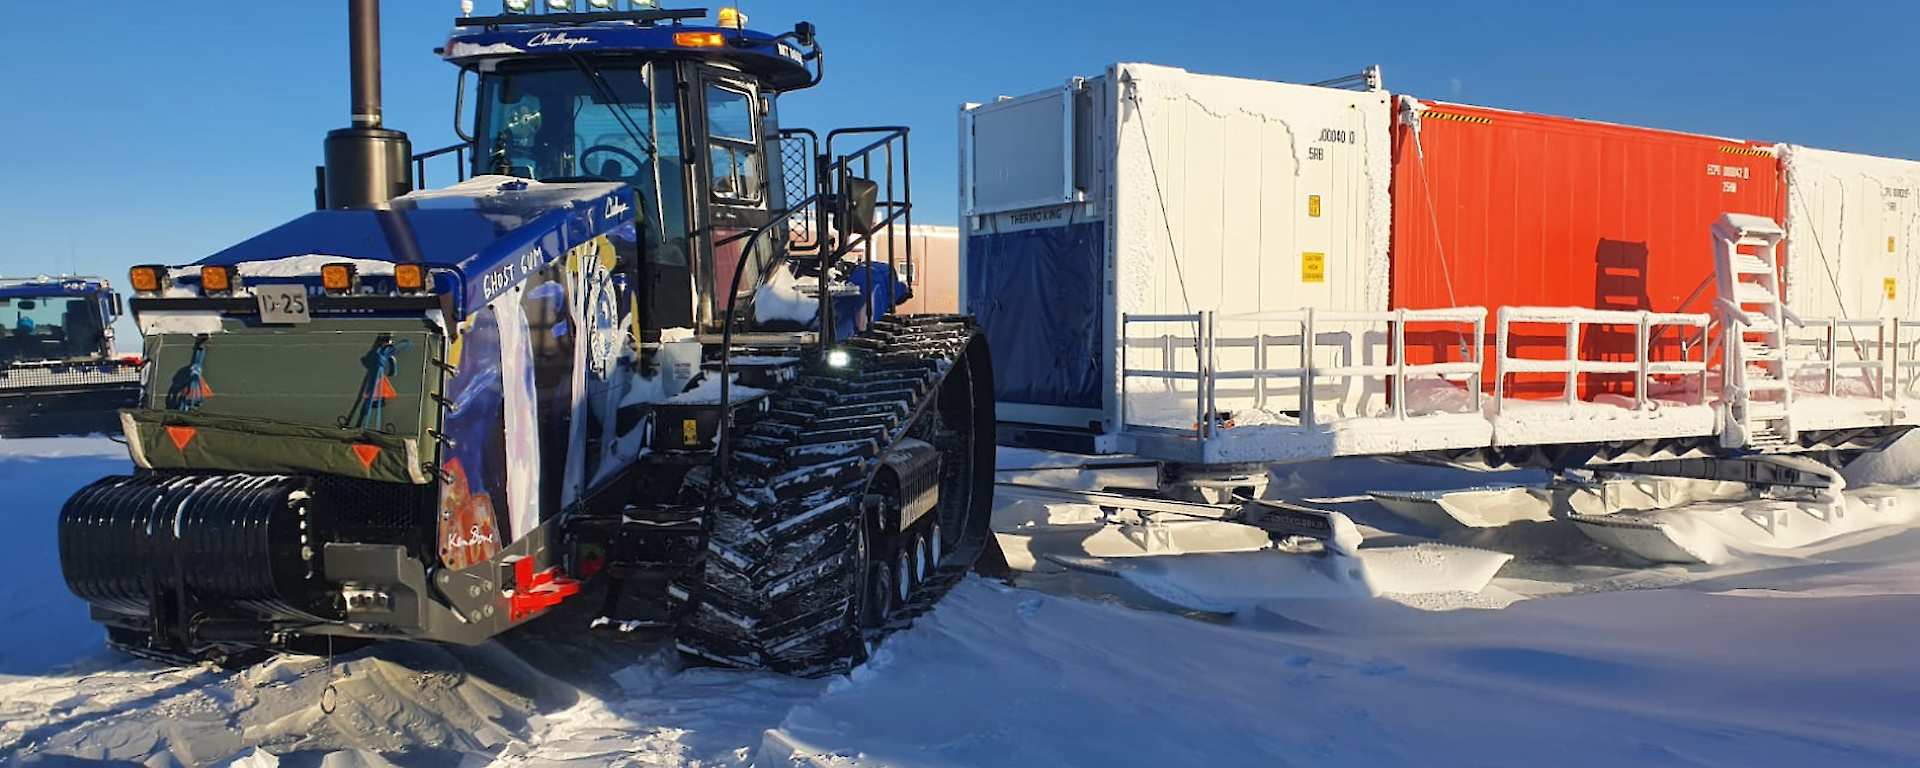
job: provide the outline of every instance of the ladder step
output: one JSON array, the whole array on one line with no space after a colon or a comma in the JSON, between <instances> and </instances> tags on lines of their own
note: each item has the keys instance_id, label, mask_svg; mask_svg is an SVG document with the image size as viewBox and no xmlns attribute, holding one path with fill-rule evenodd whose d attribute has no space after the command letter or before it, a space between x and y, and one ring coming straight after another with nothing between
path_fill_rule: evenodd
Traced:
<instances>
[{"instance_id":1,"label":"ladder step","mask_svg":"<svg viewBox=\"0 0 1920 768\"><path fill-rule=\"evenodd\" d=\"M1767 275L1774 274L1774 270L1763 260L1756 256L1748 254L1737 254L1733 260L1733 270L1738 274Z\"/></svg>"},{"instance_id":2,"label":"ladder step","mask_svg":"<svg viewBox=\"0 0 1920 768\"><path fill-rule=\"evenodd\" d=\"M1772 290L1765 286L1749 282L1736 283L1735 290L1735 298L1738 303L1745 304L1778 304L1779 300Z\"/></svg>"},{"instance_id":3,"label":"ladder step","mask_svg":"<svg viewBox=\"0 0 1920 768\"><path fill-rule=\"evenodd\" d=\"M1742 359L1749 361L1777 361L1785 358L1780 350L1766 344L1752 343L1742 343Z\"/></svg>"},{"instance_id":4,"label":"ladder step","mask_svg":"<svg viewBox=\"0 0 1920 768\"><path fill-rule=\"evenodd\" d=\"M1742 384L1743 388L1749 392L1770 391L1788 391L1788 383L1771 377L1763 378L1748 377Z\"/></svg>"}]
</instances>

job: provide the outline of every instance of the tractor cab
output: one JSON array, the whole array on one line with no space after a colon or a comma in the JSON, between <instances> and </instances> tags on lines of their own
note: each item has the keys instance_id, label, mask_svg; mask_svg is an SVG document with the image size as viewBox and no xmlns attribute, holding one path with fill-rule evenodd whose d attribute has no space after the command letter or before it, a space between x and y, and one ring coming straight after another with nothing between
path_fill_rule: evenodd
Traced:
<instances>
[{"instance_id":1,"label":"tractor cab","mask_svg":"<svg viewBox=\"0 0 1920 768\"><path fill-rule=\"evenodd\" d=\"M640 321L644 336L655 336L661 328L713 328L732 304L743 305L786 248L785 236L746 236L766 226L789 202L777 170L782 167L776 104L780 94L817 84L819 59L809 24L777 37L743 29L744 16L728 8L719 13L719 26L696 26L706 10L611 9L612 3L592 2L597 11L538 12L539 8L508 2L506 15L464 19L442 53L479 82L468 120L474 129L469 174L517 177L542 182L610 181L628 185L634 193L637 258L623 266L643 297ZM733 303L724 298L731 286L741 286Z\"/></svg>"}]
</instances>

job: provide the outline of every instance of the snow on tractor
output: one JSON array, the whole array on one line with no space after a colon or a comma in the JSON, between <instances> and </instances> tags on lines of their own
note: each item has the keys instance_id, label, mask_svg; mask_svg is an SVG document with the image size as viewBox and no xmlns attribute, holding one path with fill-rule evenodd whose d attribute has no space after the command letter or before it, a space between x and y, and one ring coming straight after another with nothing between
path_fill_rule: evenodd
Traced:
<instances>
[{"instance_id":1,"label":"snow on tractor","mask_svg":"<svg viewBox=\"0 0 1920 768\"><path fill-rule=\"evenodd\" d=\"M354 126L329 134L317 211L188 266L142 265L130 271L152 373L138 405L122 414L136 473L95 482L68 501L59 523L63 575L120 649L166 660L230 659L333 637L477 643L550 613L605 631L670 628L682 652L724 664L812 676L850 668L884 635L931 605L995 546L988 530L994 423L992 376L983 338L967 316L899 316L913 255L890 250L893 228L911 226L906 128L850 128L823 134L778 126L777 99L820 82L823 53L810 23L776 36L748 30L737 11L661 10L649 3L507 3L503 15L461 18L442 53L476 89L467 142L414 158L406 136L381 125L376 0L351 0ZM415 192L434 157L460 161L461 184Z\"/></svg>"},{"instance_id":2,"label":"snow on tractor","mask_svg":"<svg viewBox=\"0 0 1920 768\"><path fill-rule=\"evenodd\" d=\"M122 312L122 301L105 279L83 277L43 277L0 280L0 437L26 437L118 431L117 409L135 404L140 390L139 357L115 355L112 324Z\"/></svg>"}]
</instances>

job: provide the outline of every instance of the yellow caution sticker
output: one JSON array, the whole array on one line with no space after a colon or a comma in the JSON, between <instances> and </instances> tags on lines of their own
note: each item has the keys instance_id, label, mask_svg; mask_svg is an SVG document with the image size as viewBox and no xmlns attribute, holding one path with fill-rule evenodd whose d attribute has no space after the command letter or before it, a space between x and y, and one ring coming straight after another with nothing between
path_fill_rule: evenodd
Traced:
<instances>
[{"instance_id":1,"label":"yellow caution sticker","mask_svg":"<svg viewBox=\"0 0 1920 768\"><path fill-rule=\"evenodd\" d=\"M1885 298L1888 300L1895 300L1897 293L1897 280L1894 278L1884 278L1884 286Z\"/></svg>"},{"instance_id":2,"label":"yellow caution sticker","mask_svg":"<svg viewBox=\"0 0 1920 768\"><path fill-rule=\"evenodd\" d=\"M1303 252L1302 257L1302 283L1325 283L1325 254L1316 252Z\"/></svg>"},{"instance_id":3,"label":"yellow caution sticker","mask_svg":"<svg viewBox=\"0 0 1920 768\"><path fill-rule=\"evenodd\" d=\"M1310 217L1321 217L1321 196L1317 195L1310 195L1308 199L1308 213Z\"/></svg>"},{"instance_id":4,"label":"yellow caution sticker","mask_svg":"<svg viewBox=\"0 0 1920 768\"><path fill-rule=\"evenodd\" d=\"M1888 253L1896 253L1896 240L1895 236L1889 236L1887 242L1887 249Z\"/></svg>"},{"instance_id":5,"label":"yellow caution sticker","mask_svg":"<svg viewBox=\"0 0 1920 768\"><path fill-rule=\"evenodd\" d=\"M685 419L683 422L683 444L686 446L694 446L698 444L698 422L693 419Z\"/></svg>"}]
</instances>

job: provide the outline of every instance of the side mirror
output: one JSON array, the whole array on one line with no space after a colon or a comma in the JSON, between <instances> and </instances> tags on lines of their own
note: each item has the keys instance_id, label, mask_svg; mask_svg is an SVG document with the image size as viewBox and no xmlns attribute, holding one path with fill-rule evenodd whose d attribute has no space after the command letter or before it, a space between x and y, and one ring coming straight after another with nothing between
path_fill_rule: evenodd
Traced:
<instances>
[{"instance_id":1,"label":"side mirror","mask_svg":"<svg viewBox=\"0 0 1920 768\"><path fill-rule=\"evenodd\" d=\"M839 228L843 238L851 234L870 234L873 230L877 204L878 184L868 179L846 176L842 188Z\"/></svg>"},{"instance_id":2,"label":"side mirror","mask_svg":"<svg viewBox=\"0 0 1920 768\"><path fill-rule=\"evenodd\" d=\"M125 313L121 296L117 293L109 293L110 309L110 315L109 320L120 317Z\"/></svg>"},{"instance_id":3,"label":"side mirror","mask_svg":"<svg viewBox=\"0 0 1920 768\"><path fill-rule=\"evenodd\" d=\"M795 40L801 45L807 47L811 47L815 46L815 37L816 31L814 25L810 22L803 21L796 24L794 30Z\"/></svg>"}]
</instances>

